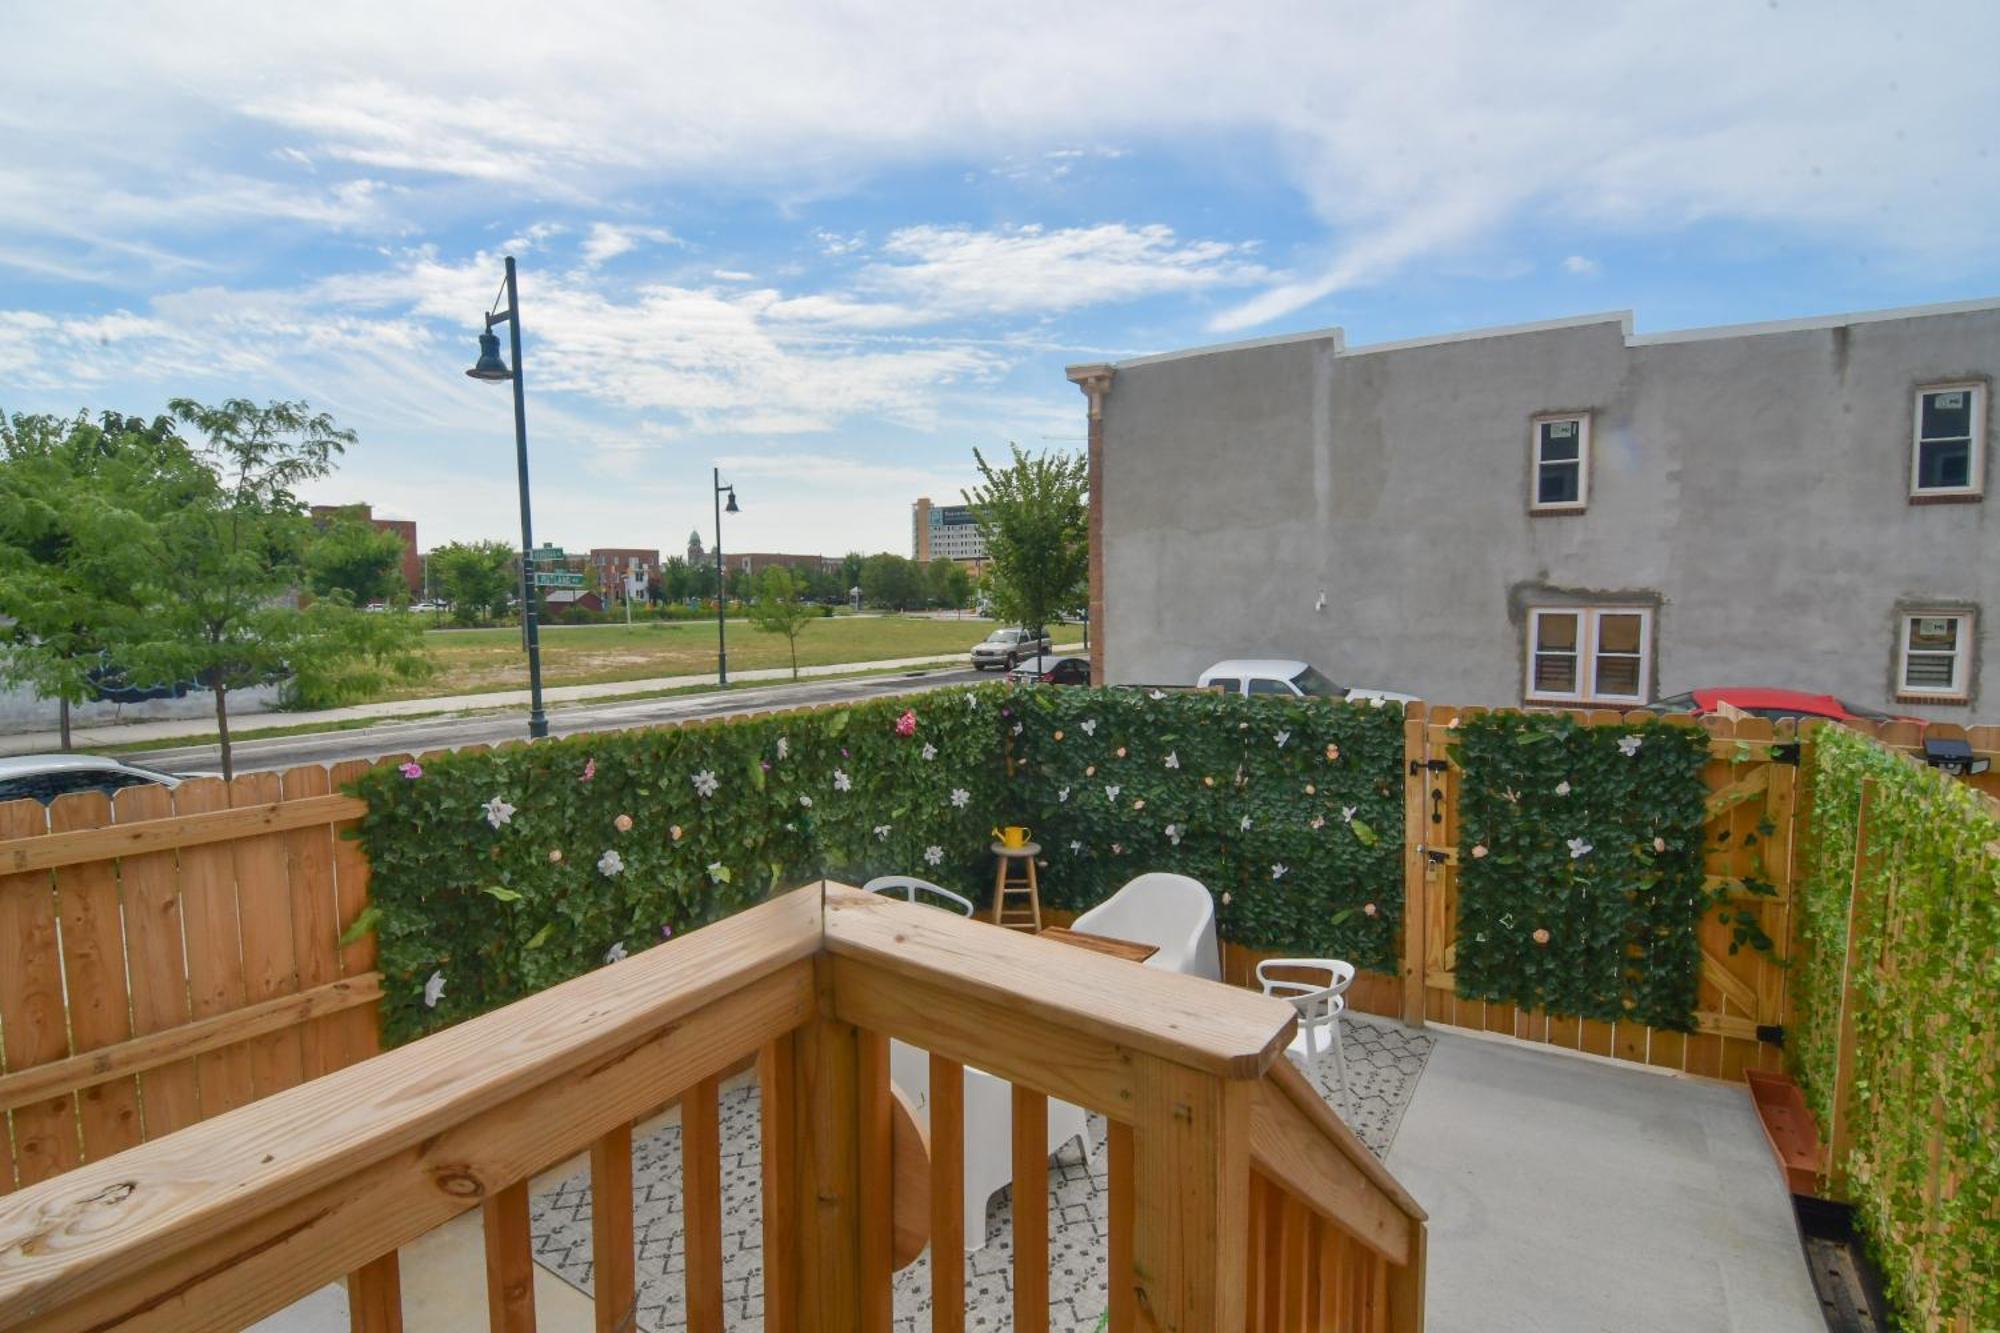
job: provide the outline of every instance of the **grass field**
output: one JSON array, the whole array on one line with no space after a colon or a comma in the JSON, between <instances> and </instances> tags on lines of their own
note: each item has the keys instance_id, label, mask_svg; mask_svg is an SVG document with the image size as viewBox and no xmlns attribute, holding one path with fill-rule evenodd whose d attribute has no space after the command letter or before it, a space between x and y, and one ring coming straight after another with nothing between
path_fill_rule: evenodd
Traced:
<instances>
[{"instance_id":1,"label":"grass field","mask_svg":"<svg viewBox=\"0 0 2000 1333\"><path fill-rule=\"evenodd\" d=\"M592 684L714 671L716 660L716 628L712 622L658 622L647 624L542 628L541 637L544 686ZM799 666L857 663L967 651L991 630L991 622L976 619L944 620L890 616L852 616L810 622L798 639ZM517 628L480 630L442 630L426 633L425 645L438 671L428 682L383 693L382 698L416 698L526 687L528 674ZM732 620L728 627L729 663L734 671L790 666L789 651L784 636L757 632L746 622Z\"/></svg>"}]
</instances>

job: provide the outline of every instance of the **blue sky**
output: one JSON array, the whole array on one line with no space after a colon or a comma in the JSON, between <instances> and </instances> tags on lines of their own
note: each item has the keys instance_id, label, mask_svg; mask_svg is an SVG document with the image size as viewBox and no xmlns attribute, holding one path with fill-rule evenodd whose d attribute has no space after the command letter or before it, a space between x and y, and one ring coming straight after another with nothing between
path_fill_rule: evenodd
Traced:
<instances>
[{"instance_id":1,"label":"blue sky","mask_svg":"<svg viewBox=\"0 0 2000 1333\"><path fill-rule=\"evenodd\" d=\"M462 377L506 252L520 260L538 536L568 545L680 545L709 520L708 467L720 462L743 500L725 540L735 549L907 550L910 500L957 497L974 449L1076 447L1085 421L1064 364L1340 324L1353 344L1629 307L1646 331L2000 294L2000 82L1974 53L2000 48L2000 7L1982 3L1313 4L1008 5L1003 13L934 5L388 4L87 6L16 0L9 8L10 77L0 88L0 410L156 412L170 395L306 398L361 434L340 475L314 494L417 519L424 542L517 534L507 393Z\"/></svg>"}]
</instances>

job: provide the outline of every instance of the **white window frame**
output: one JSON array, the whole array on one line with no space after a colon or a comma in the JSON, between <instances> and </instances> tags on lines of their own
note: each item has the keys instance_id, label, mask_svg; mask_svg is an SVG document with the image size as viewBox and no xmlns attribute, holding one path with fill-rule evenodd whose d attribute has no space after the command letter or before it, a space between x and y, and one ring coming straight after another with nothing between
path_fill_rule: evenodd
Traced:
<instances>
[{"instance_id":1,"label":"white window frame","mask_svg":"<svg viewBox=\"0 0 2000 1333\"><path fill-rule=\"evenodd\" d=\"M1530 704L1588 705L1635 707L1651 702L1654 608L1629 605L1585 606L1542 606L1529 608L1526 639L1524 698ZM1595 692L1596 665L1601 649L1600 619L1606 614L1634 614L1640 617L1638 694L1634 695L1606 695ZM1545 616L1573 616L1579 620L1576 642L1576 690L1567 694L1536 689L1535 667L1540 623Z\"/></svg>"},{"instance_id":2,"label":"white window frame","mask_svg":"<svg viewBox=\"0 0 2000 1333\"><path fill-rule=\"evenodd\" d=\"M1983 495L1987 399L1985 384L1974 382L1932 384L1919 387L1913 396L1909 491L1912 498L1939 497L1977 497ZM1920 474L1924 399L1931 394L1965 392L1972 395L1970 419L1969 484L1962 487L1920 486Z\"/></svg>"},{"instance_id":3,"label":"white window frame","mask_svg":"<svg viewBox=\"0 0 2000 1333\"><path fill-rule=\"evenodd\" d=\"M1976 613L1967 609L1906 611L1897 617L1896 693L1899 698L1931 702L1964 702L1969 700L1973 642L1976 631ZM1913 623L1923 619L1949 619L1959 622L1955 646L1952 651L1953 679L1949 687L1914 686L1909 683L1910 635ZM1944 656L1939 652L1919 650L1919 656Z\"/></svg>"},{"instance_id":4,"label":"white window frame","mask_svg":"<svg viewBox=\"0 0 2000 1333\"><path fill-rule=\"evenodd\" d=\"M1529 497L1530 513L1557 513L1582 511L1588 506L1591 453L1591 417L1589 413L1551 413L1531 418ZM1575 462L1578 472L1577 500L1547 503L1540 500L1540 475L1544 462L1542 455L1544 425L1573 421L1578 427L1578 455Z\"/></svg>"}]
</instances>

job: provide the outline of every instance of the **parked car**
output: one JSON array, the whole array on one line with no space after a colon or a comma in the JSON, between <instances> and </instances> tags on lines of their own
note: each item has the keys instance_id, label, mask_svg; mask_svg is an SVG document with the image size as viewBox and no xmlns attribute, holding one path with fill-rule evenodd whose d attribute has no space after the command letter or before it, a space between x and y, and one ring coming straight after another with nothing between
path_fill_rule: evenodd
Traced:
<instances>
[{"instance_id":1,"label":"parked car","mask_svg":"<svg viewBox=\"0 0 2000 1333\"><path fill-rule=\"evenodd\" d=\"M1387 690L1340 686L1306 662L1286 659L1232 659L1216 663L1201 674L1197 681L1197 688L1218 690L1232 694L1323 698L1378 705L1389 702L1412 703L1417 696Z\"/></svg>"},{"instance_id":2,"label":"parked car","mask_svg":"<svg viewBox=\"0 0 2000 1333\"><path fill-rule=\"evenodd\" d=\"M1835 696L1781 688L1749 686L1726 686L1701 688L1659 700L1654 706L1664 712L1687 712L1699 716L1716 712L1724 705L1750 715L1775 720L1783 718L1822 718L1845 722L1922 721L1915 718L1895 715L1873 708L1843 701Z\"/></svg>"},{"instance_id":3,"label":"parked car","mask_svg":"<svg viewBox=\"0 0 2000 1333\"><path fill-rule=\"evenodd\" d=\"M1024 659L1048 653L1052 646L1051 640L1045 635L1018 628L1004 628L993 631L987 639L971 648L970 665L976 670L995 668L1009 671Z\"/></svg>"},{"instance_id":4,"label":"parked car","mask_svg":"<svg viewBox=\"0 0 2000 1333\"><path fill-rule=\"evenodd\" d=\"M76 754L50 754L0 758L0 802L33 798L47 805L63 794L93 791L109 795L127 787L152 784L174 789L185 779L180 776L106 757Z\"/></svg>"},{"instance_id":5,"label":"parked car","mask_svg":"<svg viewBox=\"0 0 2000 1333\"><path fill-rule=\"evenodd\" d=\"M1039 683L1063 685L1088 685L1090 681L1090 665L1088 659L1076 656L1044 654L1025 659L1009 673L1009 679L1017 683Z\"/></svg>"}]
</instances>

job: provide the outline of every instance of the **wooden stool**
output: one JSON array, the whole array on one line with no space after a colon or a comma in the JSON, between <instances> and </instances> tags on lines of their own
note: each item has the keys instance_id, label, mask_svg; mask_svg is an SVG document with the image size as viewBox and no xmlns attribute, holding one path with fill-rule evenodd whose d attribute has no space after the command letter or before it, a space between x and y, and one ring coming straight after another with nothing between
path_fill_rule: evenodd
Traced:
<instances>
[{"instance_id":1,"label":"wooden stool","mask_svg":"<svg viewBox=\"0 0 2000 1333\"><path fill-rule=\"evenodd\" d=\"M1019 847L1008 847L995 840L990 848L997 857L993 918L995 924L1032 933L1040 932L1041 923L1036 862L1040 849L1039 844L1031 841ZM1009 896L1026 899L1025 905L1008 906ZM1024 867L1024 873L1016 874L1016 865Z\"/></svg>"}]
</instances>

